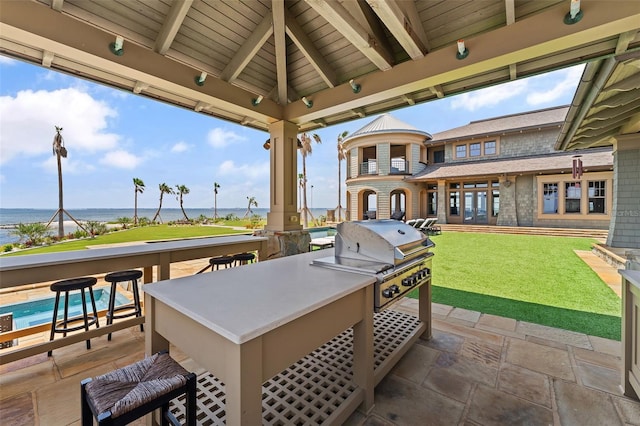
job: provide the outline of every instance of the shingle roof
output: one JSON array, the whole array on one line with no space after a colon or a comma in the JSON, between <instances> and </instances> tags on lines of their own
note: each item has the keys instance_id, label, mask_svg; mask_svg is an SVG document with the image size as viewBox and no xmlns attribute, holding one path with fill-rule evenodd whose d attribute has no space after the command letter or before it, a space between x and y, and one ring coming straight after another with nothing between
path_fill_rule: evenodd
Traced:
<instances>
[{"instance_id":1,"label":"shingle roof","mask_svg":"<svg viewBox=\"0 0 640 426\"><path fill-rule=\"evenodd\" d=\"M435 134L431 142L444 142L452 140L469 139L475 137L489 136L505 132L513 132L528 129L532 129L544 127L557 126L562 124L569 108L568 106L563 106L517 114L504 116L471 122L467 125L459 127Z\"/></svg>"},{"instance_id":2,"label":"shingle roof","mask_svg":"<svg viewBox=\"0 0 640 426\"><path fill-rule=\"evenodd\" d=\"M386 133L415 133L424 136L427 140L432 138L430 134L398 119L387 113L382 115L350 135L344 140L345 142L354 138L366 135Z\"/></svg>"},{"instance_id":3,"label":"shingle roof","mask_svg":"<svg viewBox=\"0 0 640 426\"><path fill-rule=\"evenodd\" d=\"M564 152L549 154L515 158L477 161L471 162L428 165L423 171L407 179L409 181L423 181L439 179L504 174L548 172L571 170L572 164L572 157L580 154L584 169L595 168L613 168L612 148L605 148L580 151Z\"/></svg>"}]
</instances>

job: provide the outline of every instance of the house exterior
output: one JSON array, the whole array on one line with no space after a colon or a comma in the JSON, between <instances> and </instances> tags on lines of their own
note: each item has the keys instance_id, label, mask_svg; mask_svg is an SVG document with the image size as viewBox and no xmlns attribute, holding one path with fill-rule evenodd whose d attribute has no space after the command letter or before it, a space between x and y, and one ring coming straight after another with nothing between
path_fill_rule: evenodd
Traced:
<instances>
[{"instance_id":1,"label":"house exterior","mask_svg":"<svg viewBox=\"0 0 640 426\"><path fill-rule=\"evenodd\" d=\"M568 152L555 151L554 147L569 107L564 106L477 121L432 136L394 118L388 114L383 115L345 139L344 146L348 153L347 182L347 209L352 219L373 218L389 218L394 211L403 210L407 219L422 217L437 217L440 223L608 229L613 203L613 157L610 147ZM583 166L573 173L574 160Z\"/></svg>"}]
</instances>

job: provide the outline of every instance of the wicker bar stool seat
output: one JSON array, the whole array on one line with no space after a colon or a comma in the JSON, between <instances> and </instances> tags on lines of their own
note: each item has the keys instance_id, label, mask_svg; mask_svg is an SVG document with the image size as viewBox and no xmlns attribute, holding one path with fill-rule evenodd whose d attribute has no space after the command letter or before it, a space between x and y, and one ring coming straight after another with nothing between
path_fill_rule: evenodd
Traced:
<instances>
[{"instance_id":1,"label":"wicker bar stool seat","mask_svg":"<svg viewBox=\"0 0 640 426\"><path fill-rule=\"evenodd\" d=\"M254 253L250 253L246 252L244 253L240 253L233 255L234 265L238 266L254 262L256 257Z\"/></svg>"},{"instance_id":2,"label":"wicker bar stool seat","mask_svg":"<svg viewBox=\"0 0 640 426\"><path fill-rule=\"evenodd\" d=\"M99 425L125 425L161 407L161 417L163 426L169 423L175 425L180 424L168 408L171 400L185 394L186 414L185 425L196 426L196 375L187 371L165 352L160 352L135 363L94 378L81 381L81 422L83 426L93 425L94 416Z\"/></svg>"},{"instance_id":3,"label":"wicker bar stool seat","mask_svg":"<svg viewBox=\"0 0 640 426\"><path fill-rule=\"evenodd\" d=\"M218 256L209 259L209 264L205 267L196 273L197 274L204 272L209 269L214 270L219 270L222 265L226 268L234 266L234 260L233 256Z\"/></svg>"},{"instance_id":4,"label":"wicker bar stool seat","mask_svg":"<svg viewBox=\"0 0 640 426\"><path fill-rule=\"evenodd\" d=\"M89 326L94 324L99 328L98 316L92 287L96 284L97 280L95 277L79 277L55 282L50 285L50 290L55 292L55 298L52 321L51 324L50 341L54 340L55 333L62 333L64 337L70 332L83 329L89 332ZM69 318L69 307L70 303L69 296L69 292L80 290L82 306L82 315L76 316ZM58 321L58 311L60 300L60 296L64 291L64 315L62 320ZM92 306L93 315L89 316L87 312L85 290L88 290ZM86 345L87 349L91 349L90 339L86 339ZM82 324L75 326L71 326L71 324L82 320ZM50 349L48 356L53 355Z\"/></svg>"},{"instance_id":5,"label":"wicker bar stool seat","mask_svg":"<svg viewBox=\"0 0 640 426\"><path fill-rule=\"evenodd\" d=\"M143 273L139 270L124 270L110 273L104 276L104 280L111 283L109 303L106 315L107 321L107 325L111 325L114 319L119 319L129 317L134 315L138 317L142 316L142 312L138 284L138 279L142 277ZM134 301L132 303L115 307L115 299L117 292L117 285L121 282L131 282ZM127 310L130 312L116 314L116 312ZM144 332L144 326L140 323L140 330ZM111 333L108 333L108 340L111 341Z\"/></svg>"}]
</instances>

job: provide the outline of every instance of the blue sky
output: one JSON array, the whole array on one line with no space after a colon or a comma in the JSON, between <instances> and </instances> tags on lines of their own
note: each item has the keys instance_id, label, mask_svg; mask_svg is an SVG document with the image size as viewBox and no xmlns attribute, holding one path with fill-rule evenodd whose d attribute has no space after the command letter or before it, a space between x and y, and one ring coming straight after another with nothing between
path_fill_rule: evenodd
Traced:
<instances>
[{"instance_id":1,"label":"blue sky","mask_svg":"<svg viewBox=\"0 0 640 426\"><path fill-rule=\"evenodd\" d=\"M146 191L138 196L138 207L157 208L159 195L158 184L185 185L191 190L184 198L185 208L213 208L213 182L219 183L218 208L245 208L247 196L256 197L259 207L269 208L269 153L262 148L268 133L213 118L184 109L153 101L132 93L113 89L41 67L0 56L0 206L6 208L57 208L58 197L56 160L51 148L56 126L61 126L68 157L63 160L64 208L130 208L134 202L133 177L143 179ZM471 121L567 104L571 102L582 72L582 65L555 72L392 111L396 118L432 134L467 124ZM345 130L352 133L375 119L377 115L317 130L323 144L314 145L312 155L306 159L309 185L308 201L311 208L332 208L337 206L338 165L336 147L337 136ZM168 197L162 207L180 207L175 199ZM342 167L344 207L344 180L345 166L343 161Z\"/></svg>"}]
</instances>

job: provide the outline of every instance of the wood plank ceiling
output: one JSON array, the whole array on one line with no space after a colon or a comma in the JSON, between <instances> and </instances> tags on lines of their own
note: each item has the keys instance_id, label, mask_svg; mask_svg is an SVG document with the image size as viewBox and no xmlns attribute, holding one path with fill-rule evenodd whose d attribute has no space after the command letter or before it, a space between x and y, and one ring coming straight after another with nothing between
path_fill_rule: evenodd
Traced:
<instances>
[{"instance_id":1,"label":"wood plank ceiling","mask_svg":"<svg viewBox=\"0 0 640 426\"><path fill-rule=\"evenodd\" d=\"M582 0L583 19L569 26L562 22L569 9L569 0L441 0L121 0L99 1L75 0L31 0L4 2L0 5L0 53L248 126L264 130L274 121L289 120L305 131L354 119L584 62L639 49L640 1L618 0L615 8L600 0ZM118 36L123 38L123 56L114 55L108 47ZM456 58L457 40L464 39L470 54L462 60ZM196 83L199 76L205 77L202 86Z\"/></svg>"}]
</instances>

